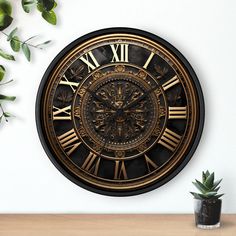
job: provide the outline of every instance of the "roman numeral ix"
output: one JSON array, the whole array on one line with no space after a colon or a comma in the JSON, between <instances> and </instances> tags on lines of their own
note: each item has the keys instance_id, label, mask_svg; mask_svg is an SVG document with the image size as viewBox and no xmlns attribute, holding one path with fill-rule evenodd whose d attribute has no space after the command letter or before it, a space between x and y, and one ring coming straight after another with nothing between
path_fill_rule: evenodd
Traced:
<instances>
[{"instance_id":1,"label":"roman numeral ix","mask_svg":"<svg viewBox=\"0 0 236 236\"><path fill-rule=\"evenodd\" d=\"M59 83L59 84L63 85L70 86L71 90L72 88L73 93L74 93L79 84L79 83L69 81L65 75L64 74L62 78Z\"/></svg>"},{"instance_id":2,"label":"roman numeral ix","mask_svg":"<svg viewBox=\"0 0 236 236\"><path fill-rule=\"evenodd\" d=\"M55 106L53 106L53 120L71 120L71 105L68 106L63 108L59 108Z\"/></svg>"}]
</instances>

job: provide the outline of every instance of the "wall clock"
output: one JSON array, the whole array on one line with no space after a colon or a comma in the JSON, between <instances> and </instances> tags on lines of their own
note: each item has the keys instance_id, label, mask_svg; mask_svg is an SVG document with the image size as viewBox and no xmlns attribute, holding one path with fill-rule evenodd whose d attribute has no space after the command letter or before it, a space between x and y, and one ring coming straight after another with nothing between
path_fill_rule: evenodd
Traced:
<instances>
[{"instance_id":1,"label":"wall clock","mask_svg":"<svg viewBox=\"0 0 236 236\"><path fill-rule=\"evenodd\" d=\"M171 45L162 39L150 33L135 29L125 28L111 28L93 32L78 39L65 48L53 61L44 75L38 92L36 106L36 119L38 131L42 144L52 162L65 176L78 185L86 189L102 194L117 196L126 196L138 194L149 191L162 185L175 176L188 162L196 148L200 138L204 121L204 103L201 88L195 73L185 58Z\"/></svg>"}]
</instances>

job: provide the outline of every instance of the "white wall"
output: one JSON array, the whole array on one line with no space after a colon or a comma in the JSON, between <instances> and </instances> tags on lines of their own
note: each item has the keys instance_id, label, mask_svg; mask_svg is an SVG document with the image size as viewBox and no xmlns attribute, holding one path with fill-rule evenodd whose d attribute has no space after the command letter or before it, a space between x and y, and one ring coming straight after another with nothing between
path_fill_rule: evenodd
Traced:
<instances>
[{"instance_id":1,"label":"white wall","mask_svg":"<svg viewBox=\"0 0 236 236\"><path fill-rule=\"evenodd\" d=\"M16 117L6 124L0 126L0 213L39 213L43 212L60 213L191 213L193 208L192 198L188 192L194 189L191 182L195 177L199 178L202 170L209 169L216 172L216 177L223 177L222 190L226 194L223 198L223 213L236 213L236 190L235 186L236 174L235 168L236 164L236 127L235 123L236 115L235 103L236 91L235 57L236 53L236 2L232 0L200 0L196 1L184 0L134 0L121 0L117 1L103 0L96 1L58 0L59 4L57 11L59 22L56 28L43 21L37 12L30 15L23 13L19 1L15 1L15 25L20 26L22 38L39 34L43 36L38 40L51 39L55 42L43 52L33 50L33 63L28 63L22 55L17 56L18 61L6 63L11 78L15 79L14 84L8 86L4 89L7 93L17 95L17 102L6 105L9 111L13 112ZM103 196L89 192L77 186L64 177L53 165L47 157L39 141L36 129L34 113L36 94L42 75L51 61L61 49L75 39L87 33L98 29L121 26L138 28L155 33L167 40L178 48L186 57L194 68L202 85L206 104L206 118L204 132L199 146L193 158L180 174L164 186L149 193L133 197L119 198ZM1 45L3 40L1 36Z\"/></svg>"}]
</instances>

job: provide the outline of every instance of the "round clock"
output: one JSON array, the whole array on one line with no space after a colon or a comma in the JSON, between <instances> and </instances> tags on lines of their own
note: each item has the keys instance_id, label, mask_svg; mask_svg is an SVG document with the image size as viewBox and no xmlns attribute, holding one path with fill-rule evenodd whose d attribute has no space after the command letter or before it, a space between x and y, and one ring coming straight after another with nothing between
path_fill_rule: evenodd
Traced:
<instances>
[{"instance_id":1,"label":"round clock","mask_svg":"<svg viewBox=\"0 0 236 236\"><path fill-rule=\"evenodd\" d=\"M117 196L125 196L138 194L149 191L162 185L175 176L187 163L193 154L199 142L204 122L204 103L201 88L195 73L185 58L171 45L159 37L147 32L135 29L125 28L110 28L88 34L76 40L66 47L53 61L47 70L42 80L37 97L36 108L36 118L39 135L44 148L52 162L65 176L78 185L86 189L102 194Z\"/></svg>"}]
</instances>

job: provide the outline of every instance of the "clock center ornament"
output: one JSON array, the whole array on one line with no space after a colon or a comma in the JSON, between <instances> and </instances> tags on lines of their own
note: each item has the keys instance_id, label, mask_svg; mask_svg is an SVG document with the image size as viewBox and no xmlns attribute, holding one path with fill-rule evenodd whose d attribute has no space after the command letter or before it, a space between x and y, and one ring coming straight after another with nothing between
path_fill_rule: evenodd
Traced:
<instances>
[{"instance_id":1,"label":"clock center ornament","mask_svg":"<svg viewBox=\"0 0 236 236\"><path fill-rule=\"evenodd\" d=\"M78 39L65 48L54 60L47 70L42 80L37 97L36 108L36 120L40 139L49 157L57 168L72 181L83 188L102 194L116 196L128 196L143 193L154 189L164 184L172 178L187 164L194 152L199 142L203 127L204 119L204 103L201 88L196 75L187 61L174 47L159 37L147 32L135 29L125 28L111 28L93 32Z\"/></svg>"}]
</instances>

